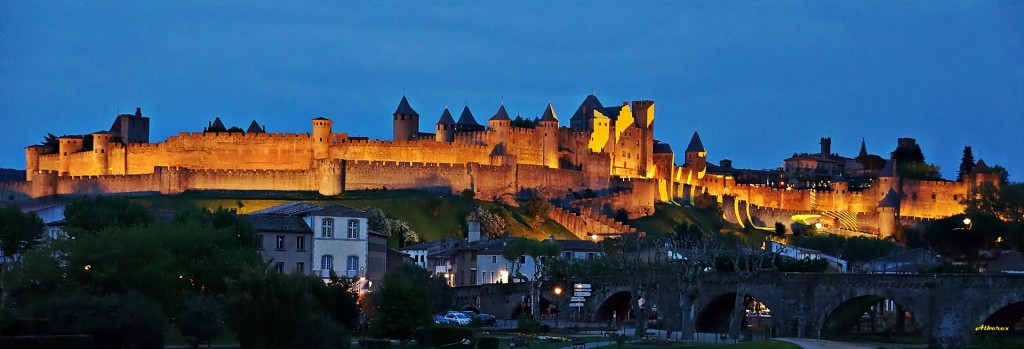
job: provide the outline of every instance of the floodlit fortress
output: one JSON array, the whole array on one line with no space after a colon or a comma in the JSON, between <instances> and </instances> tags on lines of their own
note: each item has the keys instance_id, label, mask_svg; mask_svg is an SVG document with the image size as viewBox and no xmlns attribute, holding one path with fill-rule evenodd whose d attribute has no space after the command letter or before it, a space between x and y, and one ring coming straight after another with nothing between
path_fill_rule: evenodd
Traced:
<instances>
[{"instance_id":1,"label":"floodlit fortress","mask_svg":"<svg viewBox=\"0 0 1024 349\"><path fill-rule=\"evenodd\" d=\"M606 107L592 94L576 110L565 128L549 103L540 117L524 123L513 122L503 106L481 126L467 106L456 121L446 107L435 125L435 133L420 133L420 117L404 96L393 114L393 140L371 140L334 131L334 121L324 118L311 119L311 134L266 133L254 122L246 132L225 132L219 119L205 132L181 133L157 144L149 141L149 119L140 112L118 115L110 129L83 136L59 136L59 147L36 145L26 147L26 181L0 184L4 196L35 197L65 194L152 192L171 194L192 190L312 191L329 196L352 190L379 189L417 189L456 193L471 188L480 199L509 201L513 195L534 188L551 199L592 188L599 197L578 201L552 214L580 236L586 231L606 233L631 231L625 226L597 216L622 208L635 218L653 213L654 203L690 199L707 192L723 203L726 218L741 225L767 226L800 213L818 214L832 228L890 236L899 222L942 217L963 212L961 201L981 182L998 182L982 163L960 182L902 180L890 160L880 171L866 171L872 185L854 190L839 175L822 187L800 189L772 187L773 179L738 184L736 179L757 171L736 170L723 161L722 166L708 164L703 144L695 132L678 167L672 147L654 139L654 101L642 100ZM796 167L810 164L812 170L821 170L840 162L823 147L818 157L795 158Z\"/></svg>"}]
</instances>

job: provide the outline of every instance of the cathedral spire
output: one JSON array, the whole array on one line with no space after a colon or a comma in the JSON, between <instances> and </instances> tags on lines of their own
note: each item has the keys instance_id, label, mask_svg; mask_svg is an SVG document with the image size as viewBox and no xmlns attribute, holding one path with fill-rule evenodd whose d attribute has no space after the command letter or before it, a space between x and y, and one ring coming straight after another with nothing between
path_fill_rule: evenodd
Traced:
<instances>
[{"instance_id":1,"label":"cathedral spire","mask_svg":"<svg viewBox=\"0 0 1024 349\"><path fill-rule=\"evenodd\" d=\"M859 154L858 158L859 157L863 157L868 155L868 154L866 150L866 146L864 138L862 138L862 142Z\"/></svg>"}]
</instances>

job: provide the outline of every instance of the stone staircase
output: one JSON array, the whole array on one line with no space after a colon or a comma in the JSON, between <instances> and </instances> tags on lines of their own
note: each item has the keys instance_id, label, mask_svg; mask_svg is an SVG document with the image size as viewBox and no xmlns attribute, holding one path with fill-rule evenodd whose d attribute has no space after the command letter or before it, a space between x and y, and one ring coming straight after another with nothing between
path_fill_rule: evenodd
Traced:
<instances>
[{"instance_id":1,"label":"stone staircase","mask_svg":"<svg viewBox=\"0 0 1024 349\"><path fill-rule=\"evenodd\" d=\"M632 194L632 190L621 190L610 192L595 198L579 199L568 199L554 205L550 214L550 218L559 223L581 239L591 239L595 235L616 235L632 233L637 233L637 230L612 218L616 207L623 207L620 202L627 199Z\"/></svg>"}]
</instances>

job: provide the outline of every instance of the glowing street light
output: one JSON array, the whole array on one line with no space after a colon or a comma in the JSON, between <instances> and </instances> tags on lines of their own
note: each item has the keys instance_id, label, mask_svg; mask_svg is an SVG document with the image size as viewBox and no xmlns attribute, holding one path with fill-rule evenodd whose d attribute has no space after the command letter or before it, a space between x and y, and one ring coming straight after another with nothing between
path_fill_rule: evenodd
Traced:
<instances>
[{"instance_id":1,"label":"glowing street light","mask_svg":"<svg viewBox=\"0 0 1024 349\"><path fill-rule=\"evenodd\" d=\"M554 290L553 290L556 296L556 311L558 311L559 312L555 314L555 328L558 328L559 323L558 325L560 310L560 295L562 294L562 290L561 286L555 286Z\"/></svg>"},{"instance_id":2,"label":"glowing street light","mask_svg":"<svg viewBox=\"0 0 1024 349\"><path fill-rule=\"evenodd\" d=\"M970 226L972 222L973 221L969 218L966 218L966 216L963 220L964 225Z\"/></svg>"}]
</instances>

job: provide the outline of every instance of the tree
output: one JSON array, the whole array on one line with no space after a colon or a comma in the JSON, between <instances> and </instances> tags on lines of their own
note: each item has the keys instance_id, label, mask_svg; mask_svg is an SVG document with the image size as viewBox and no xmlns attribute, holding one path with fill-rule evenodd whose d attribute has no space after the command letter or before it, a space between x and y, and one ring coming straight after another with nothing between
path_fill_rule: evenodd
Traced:
<instances>
[{"instance_id":1,"label":"tree","mask_svg":"<svg viewBox=\"0 0 1024 349\"><path fill-rule=\"evenodd\" d=\"M122 197L106 196L85 196L74 200L66 206L64 213L67 231L71 237L76 237L82 234L93 234L108 227L125 227L145 225L152 221L148 212L142 207Z\"/></svg>"},{"instance_id":2,"label":"tree","mask_svg":"<svg viewBox=\"0 0 1024 349\"><path fill-rule=\"evenodd\" d=\"M537 190L530 189L523 192L522 194L525 198L523 206L527 214L532 217L539 220L540 219L547 218L552 206L543 195Z\"/></svg>"},{"instance_id":3,"label":"tree","mask_svg":"<svg viewBox=\"0 0 1024 349\"><path fill-rule=\"evenodd\" d=\"M502 257L508 261L513 262L514 268L514 277L521 280L527 280L527 277L521 274L521 263L517 262L524 256L529 257L535 266L532 279L531 296L531 314L538 314L539 298L539 293L542 282L542 277L544 269L543 265L545 260L557 257L561 250L558 244L551 241L540 241L524 238L515 238L505 245L502 251Z\"/></svg>"},{"instance_id":4,"label":"tree","mask_svg":"<svg viewBox=\"0 0 1024 349\"><path fill-rule=\"evenodd\" d=\"M412 339L417 328L431 323L431 310L427 299L428 295L425 289L411 280L389 273L385 278L382 288L374 293L374 303L376 307L376 317L371 320L370 327L371 334L378 339L386 337L396 339L404 344Z\"/></svg>"},{"instance_id":5,"label":"tree","mask_svg":"<svg viewBox=\"0 0 1024 349\"><path fill-rule=\"evenodd\" d=\"M969 197L962 202L968 206L969 211L976 211L997 216L1005 220L1015 222L1021 222L1024 218L1024 183L1019 183L1002 185L998 187L990 183L983 183L975 188L973 197Z\"/></svg>"},{"instance_id":6,"label":"tree","mask_svg":"<svg viewBox=\"0 0 1024 349\"><path fill-rule=\"evenodd\" d=\"M358 296L354 290L352 280L345 278L339 278L332 275L327 284L318 278L307 278L310 290L314 299L318 302L319 309L334 322L343 326L350 330L354 330L358 324L358 316L360 312L357 302Z\"/></svg>"},{"instance_id":7,"label":"tree","mask_svg":"<svg viewBox=\"0 0 1024 349\"><path fill-rule=\"evenodd\" d=\"M707 211L716 213L720 215L724 212L722 205L717 201L716 197L711 195L707 193L702 193L694 197L694 206L699 210L703 211Z\"/></svg>"},{"instance_id":8,"label":"tree","mask_svg":"<svg viewBox=\"0 0 1024 349\"><path fill-rule=\"evenodd\" d=\"M678 297L677 301L680 308L680 327L682 339L686 340L691 339L694 331L694 321L691 317L691 310L699 298L698 279L712 271L708 268L713 265L718 246L712 239L702 236L695 236L691 234L678 234L689 230L685 229L681 230L677 228L677 233L669 238L666 243L669 247L669 255L668 262L678 290Z\"/></svg>"},{"instance_id":9,"label":"tree","mask_svg":"<svg viewBox=\"0 0 1024 349\"><path fill-rule=\"evenodd\" d=\"M776 254L760 251L754 246L750 246L743 244L739 244L735 247L732 255L721 261L724 265L731 266L733 272L737 275L738 279L734 301L733 312L731 313L729 330L731 338L738 338L741 330L741 324L745 316L746 302L746 293L750 280L755 278L763 272L776 270Z\"/></svg>"},{"instance_id":10,"label":"tree","mask_svg":"<svg viewBox=\"0 0 1024 349\"><path fill-rule=\"evenodd\" d=\"M915 161L911 162L897 162L897 171L900 176L905 179L920 180L932 180L936 181L943 180L938 166L932 164L928 164L922 161Z\"/></svg>"},{"instance_id":11,"label":"tree","mask_svg":"<svg viewBox=\"0 0 1024 349\"><path fill-rule=\"evenodd\" d=\"M472 200L474 199L476 194L472 189L467 188L462 191L461 191L460 195L467 199L468 200Z\"/></svg>"},{"instance_id":12,"label":"tree","mask_svg":"<svg viewBox=\"0 0 1024 349\"><path fill-rule=\"evenodd\" d=\"M44 224L40 218L34 214L30 214L22 213L20 209L14 205L7 205L0 209L0 256L17 259L19 255L26 251L36 244L43 235Z\"/></svg>"},{"instance_id":13,"label":"tree","mask_svg":"<svg viewBox=\"0 0 1024 349\"><path fill-rule=\"evenodd\" d=\"M486 210L481 207L476 207L466 218L467 223L474 220L480 223L481 232L490 240L498 239L504 236L507 225L504 219L499 215L497 213Z\"/></svg>"},{"instance_id":14,"label":"tree","mask_svg":"<svg viewBox=\"0 0 1024 349\"><path fill-rule=\"evenodd\" d=\"M46 147L50 148L51 151L57 151L59 148L59 139L55 135L51 133L47 133L43 140L40 144Z\"/></svg>"},{"instance_id":15,"label":"tree","mask_svg":"<svg viewBox=\"0 0 1024 349\"><path fill-rule=\"evenodd\" d=\"M180 333L188 339L189 343L192 348L197 348L200 343L208 343L223 331L224 327L223 323L224 317L223 309L218 301L213 296L199 295L194 295L185 302L183 310L176 320L176 325Z\"/></svg>"},{"instance_id":16,"label":"tree","mask_svg":"<svg viewBox=\"0 0 1024 349\"><path fill-rule=\"evenodd\" d=\"M238 278L229 282L224 304L227 312L230 326L237 335L239 343L243 348L258 347L295 347L312 342L316 343L330 340L311 336L330 336L337 335L339 325L333 323L333 331L320 333L308 331L311 327L323 328L324 314L318 313L320 307L309 289L311 279L320 280L313 276L298 274L281 274L270 268L249 270Z\"/></svg>"},{"instance_id":17,"label":"tree","mask_svg":"<svg viewBox=\"0 0 1024 349\"><path fill-rule=\"evenodd\" d=\"M366 211L370 216L368 220L368 225L370 230L381 232L386 232L390 229L387 228L387 217L381 209L373 207L366 208Z\"/></svg>"},{"instance_id":18,"label":"tree","mask_svg":"<svg viewBox=\"0 0 1024 349\"><path fill-rule=\"evenodd\" d=\"M629 213L626 209L622 208L620 208L615 211L615 215L614 219L617 221L625 223L629 220Z\"/></svg>"},{"instance_id":19,"label":"tree","mask_svg":"<svg viewBox=\"0 0 1024 349\"><path fill-rule=\"evenodd\" d=\"M525 128L535 128L537 123L536 119L528 119L517 115L515 119L512 120L510 124L512 127Z\"/></svg>"},{"instance_id":20,"label":"tree","mask_svg":"<svg viewBox=\"0 0 1024 349\"><path fill-rule=\"evenodd\" d=\"M434 313L442 312L451 308L454 302L454 293L452 288L448 284L446 279L442 276L429 274L426 270L414 264L407 263L403 263L385 275L384 284L391 280L404 280L412 283L425 290L427 295L425 300L427 301L430 311Z\"/></svg>"},{"instance_id":21,"label":"tree","mask_svg":"<svg viewBox=\"0 0 1024 349\"><path fill-rule=\"evenodd\" d=\"M1007 170L1003 166L999 165L995 165L990 168L991 173L995 174L999 180L999 184L1004 185L1009 184L1009 174Z\"/></svg>"},{"instance_id":22,"label":"tree","mask_svg":"<svg viewBox=\"0 0 1024 349\"><path fill-rule=\"evenodd\" d=\"M645 287L654 288L656 284L656 277L664 272L664 265L661 260L663 243L659 239L642 236L638 234L631 234L616 238L603 240L604 248L607 254L604 259L607 268L615 271L620 275L624 275L627 282L630 286L631 301L632 309L636 319L636 333L646 333L648 313L641 303L644 298Z\"/></svg>"},{"instance_id":23,"label":"tree","mask_svg":"<svg viewBox=\"0 0 1024 349\"><path fill-rule=\"evenodd\" d=\"M786 233L786 228L784 224L780 222L776 222L774 226L774 231L775 235L780 236L784 236Z\"/></svg>"},{"instance_id":24,"label":"tree","mask_svg":"<svg viewBox=\"0 0 1024 349\"><path fill-rule=\"evenodd\" d=\"M957 177L957 181L961 181L963 177L971 172L975 165L975 161L973 155L972 150L970 146L965 146L963 152L962 158L959 169Z\"/></svg>"}]
</instances>

